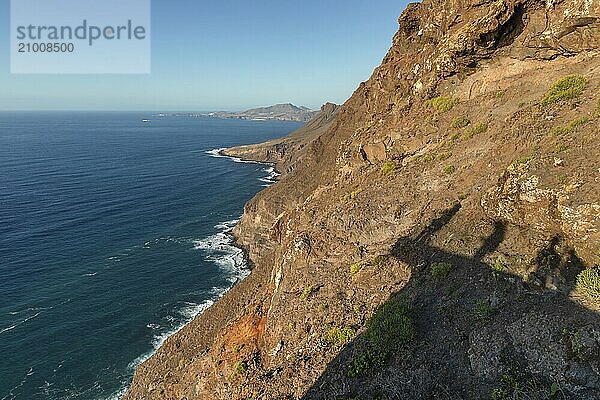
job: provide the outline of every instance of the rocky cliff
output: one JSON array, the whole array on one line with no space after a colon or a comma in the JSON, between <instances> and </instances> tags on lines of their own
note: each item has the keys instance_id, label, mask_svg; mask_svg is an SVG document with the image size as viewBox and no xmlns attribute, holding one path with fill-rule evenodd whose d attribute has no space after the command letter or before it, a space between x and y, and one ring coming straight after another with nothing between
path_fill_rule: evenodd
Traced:
<instances>
[{"instance_id":1,"label":"rocky cliff","mask_svg":"<svg viewBox=\"0 0 600 400\"><path fill-rule=\"evenodd\" d=\"M248 202L235 234L253 262L253 273L210 309L165 343L156 355L139 367L126 399L600 399L600 279L594 266L600 261L600 146L597 135L600 125L600 0L426 0L408 6L399 19L399 30L384 61L346 103L312 128L267 145L230 149L227 153L278 163L283 179Z\"/></svg>"}]
</instances>

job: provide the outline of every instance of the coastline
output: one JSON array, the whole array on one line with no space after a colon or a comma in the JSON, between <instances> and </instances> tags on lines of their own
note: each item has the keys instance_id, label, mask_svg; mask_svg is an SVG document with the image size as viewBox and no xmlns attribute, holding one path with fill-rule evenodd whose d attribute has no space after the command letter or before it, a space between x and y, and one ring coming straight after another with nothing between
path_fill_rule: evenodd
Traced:
<instances>
[{"instance_id":1,"label":"coastline","mask_svg":"<svg viewBox=\"0 0 600 400\"><path fill-rule=\"evenodd\" d=\"M230 246L239 250L239 254L233 255L231 258L239 270L240 274L229 281L228 287L219 289L212 298L208 299L195 307L197 311L190 314L190 318L185 322L153 341L153 350L141 355L130 363L130 368L133 369L133 377L137 372L138 368L154 356L169 339L177 334L201 316L235 287L250 275L254 265L252 261L247 247L239 243L238 238L233 232L243 215L243 211L240 216L234 220L222 222L215 226L223 228L221 231L207 238L195 242L195 248L199 248L198 243L220 235L227 238L227 242L221 242L219 246ZM268 174L266 177L259 178L258 180L265 183L263 187L269 187L278 181L281 174L277 171L275 163L264 162L227 155L223 152L228 148L219 148L204 152L213 158L226 158L236 163L246 163L267 166L263 171ZM118 400L123 399L131 387L132 381L108 397L107 400ZM235 262L237 257L240 262Z\"/></svg>"},{"instance_id":2,"label":"coastline","mask_svg":"<svg viewBox=\"0 0 600 400\"><path fill-rule=\"evenodd\" d=\"M237 163L243 163L263 165L273 168L273 173L274 171L277 175L274 181L278 181L282 173L277 167L277 163L270 161L262 161L250 158L245 157L241 157L236 155L227 154L226 151L232 148L219 148L211 150L206 153L214 157L219 158L226 158L231 160Z\"/></svg>"}]
</instances>

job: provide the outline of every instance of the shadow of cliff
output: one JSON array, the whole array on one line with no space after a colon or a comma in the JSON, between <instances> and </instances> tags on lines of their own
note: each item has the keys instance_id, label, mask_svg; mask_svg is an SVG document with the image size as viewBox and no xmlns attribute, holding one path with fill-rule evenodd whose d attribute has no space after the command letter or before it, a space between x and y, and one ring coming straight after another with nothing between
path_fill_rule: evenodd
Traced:
<instances>
[{"instance_id":1,"label":"shadow of cliff","mask_svg":"<svg viewBox=\"0 0 600 400\"><path fill-rule=\"evenodd\" d=\"M430 244L434 235L447 225L462 208L458 204L437 218L415 236L401 238L390 248L390 255L411 267L411 278L407 285L380 307L361 334L343 348L302 399L472 399L483 398L506 399L598 399L600 391L600 332L596 333L600 322L600 316L575 302L568 296L574 286L576 276L585 266L560 235L550 238L546 246L535 255L527 281L506 271L504 264L490 265L482 260L495 251L506 238L507 225L501 221L492 221L493 230L471 256L452 253ZM382 314L397 308L403 302L410 308L411 336L407 336L407 319L392 317L381 325ZM375 336L383 337L395 344L382 352L373 344L382 341ZM445 277L442 273L432 274L432 267L436 265L452 266ZM577 341L578 335L586 338L585 352ZM373 332L375 323L381 331Z\"/></svg>"}]
</instances>

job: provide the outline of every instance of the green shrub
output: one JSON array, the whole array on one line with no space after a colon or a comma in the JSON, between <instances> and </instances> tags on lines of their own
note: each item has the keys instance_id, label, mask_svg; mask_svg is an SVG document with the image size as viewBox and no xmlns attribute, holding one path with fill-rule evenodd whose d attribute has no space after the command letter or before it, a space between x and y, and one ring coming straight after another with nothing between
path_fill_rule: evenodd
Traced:
<instances>
[{"instance_id":1,"label":"green shrub","mask_svg":"<svg viewBox=\"0 0 600 400\"><path fill-rule=\"evenodd\" d=\"M366 374L372 367L381 363L383 358L380 355L376 354L371 351L366 351L353 358L348 367L347 373L348 377L352 378Z\"/></svg>"},{"instance_id":2,"label":"green shrub","mask_svg":"<svg viewBox=\"0 0 600 400\"><path fill-rule=\"evenodd\" d=\"M439 262L441 263L435 263L431 264L430 269L430 273L433 278L438 279L442 279L446 277L454 268L452 264L448 263L443 263Z\"/></svg>"},{"instance_id":3,"label":"green shrub","mask_svg":"<svg viewBox=\"0 0 600 400\"><path fill-rule=\"evenodd\" d=\"M361 188L357 188L357 189L340 197L340 199L342 202L346 202L352 200L354 200L359 194L363 192L363 189Z\"/></svg>"},{"instance_id":4,"label":"green shrub","mask_svg":"<svg viewBox=\"0 0 600 400\"><path fill-rule=\"evenodd\" d=\"M446 96L440 96L435 98L431 99L427 102L427 105L437 111L442 112L446 112L450 110L458 103L458 99Z\"/></svg>"},{"instance_id":5,"label":"green shrub","mask_svg":"<svg viewBox=\"0 0 600 400\"><path fill-rule=\"evenodd\" d=\"M385 175L387 175L391 173L395 170L396 166L394 162L392 161L388 161L384 163L381 168L381 172Z\"/></svg>"},{"instance_id":6,"label":"green shrub","mask_svg":"<svg viewBox=\"0 0 600 400\"><path fill-rule=\"evenodd\" d=\"M495 262L493 266L493 269L496 271L501 272L505 272L507 269L506 264L506 260L502 257L498 257Z\"/></svg>"},{"instance_id":7,"label":"green shrub","mask_svg":"<svg viewBox=\"0 0 600 400\"><path fill-rule=\"evenodd\" d=\"M504 390L497 388L495 388L492 392L492 400L509 400L509 398L508 393Z\"/></svg>"},{"instance_id":8,"label":"green shrub","mask_svg":"<svg viewBox=\"0 0 600 400\"><path fill-rule=\"evenodd\" d=\"M590 120L589 118L584 116L585 117L579 117L572 121L566 126L559 126L554 128L551 132L554 136L559 136L572 133L579 127L589 122Z\"/></svg>"},{"instance_id":9,"label":"green shrub","mask_svg":"<svg viewBox=\"0 0 600 400\"><path fill-rule=\"evenodd\" d=\"M300 297L300 299L304 301L308 299L311 296L315 289L311 286L310 287L306 287L303 291Z\"/></svg>"},{"instance_id":10,"label":"green shrub","mask_svg":"<svg viewBox=\"0 0 600 400\"><path fill-rule=\"evenodd\" d=\"M567 144L561 143L556 146L555 151L557 153L561 153L569 149L569 146Z\"/></svg>"},{"instance_id":11,"label":"green shrub","mask_svg":"<svg viewBox=\"0 0 600 400\"><path fill-rule=\"evenodd\" d=\"M587 269L583 271L578 275L576 283L576 287L578 291L586 296L592 300L596 301L600 301L600 274L597 267L593 269Z\"/></svg>"},{"instance_id":12,"label":"green shrub","mask_svg":"<svg viewBox=\"0 0 600 400\"><path fill-rule=\"evenodd\" d=\"M589 81L584 77L580 75L569 75L557 81L551 88L544 98L541 103L542 106L546 106L555 103L578 98L583 92Z\"/></svg>"},{"instance_id":13,"label":"green shrub","mask_svg":"<svg viewBox=\"0 0 600 400\"><path fill-rule=\"evenodd\" d=\"M234 365L233 367L235 375L236 374L242 375L247 373L248 367L247 363L244 361L237 361Z\"/></svg>"},{"instance_id":14,"label":"green shrub","mask_svg":"<svg viewBox=\"0 0 600 400\"><path fill-rule=\"evenodd\" d=\"M387 356L391 351L395 350L413 338L415 332L413 324L412 311L407 299L403 296L395 296L378 309L373 316L367 323L367 327L363 337L373 349L377 350Z\"/></svg>"},{"instance_id":15,"label":"green shrub","mask_svg":"<svg viewBox=\"0 0 600 400\"><path fill-rule=\"evenodd\" d=\"M367 322L367 326L362 338L363 350L350 363L346 374L350 377L354 377L363 375L374 366L382 365L387 357L393 352L398 350L413 338L415 333L412 315L412 309L405 296L395 296L377 310L371 319Z\"/></svg>"},{"instance_id":16,"label":"green shrub","mask_svg":"<svg viewBox=\"0 0 600 400\"><path fill-rule=\"evenodd\" d=\"M484 133L488 130L488 124L483 122L477 124L466 132L465 137L466 139L470 139L477 135Z\"/></svg>"},{"instance_id":17,"label":"green shrub","mask_svg":"<svg viewBox=\"0 0 600 400\"><path fill-rule=\"evenodd\" d=\"M437 155L437 159L441 161L445 160L451 157L452 155L452 153L448 152L444 152Z\"/></svg>"},{"instance_id":18,"label":"green shrub","mask_svg":"<svg viewBox=\"0 0 600 400\"><path fill-rule=\"evenodd\" d=\"M353 277L357 275L362 269L363 268L363 264L362 262L358 262L353 264L350 266L350 273L351 277Z\"/></svg>"},{"instance_id":19,"label":"green shrub","mask_svg":"<svg viewBox=\"0 0 600 400\"><path fill-rule=\"evenodd\" d=\"M568 183L569 179L569 178L566 174L562 174L557 177L559 183L564 185L564 184Z\"/></svg>"},{"instance_id":20,"label":"green shrub","mask_svg":"<svg viewBox=\"0 0 600 400\"><path fill-rule=\"evenodd\" d=\"M334 328L329 331L328 337L329 341L334 343L338 345L342 345L347 343L351 341L356 334L356 332L353 328L349 327L342 328Z\"/></svg>"},{"instance_id":21,"label":"green shrub","mask_svg":"<svg viewBox=\"0 0 600 400\"><path fill-rule=\"evenodd\" d=\"M491 316L492 312L492 308L487 300L478 300L475 306L474 311L477 318L481 320L488 320Z\"/></svg>"},{"instance_id":22,"label":"green shrub","mask_svg":"<svg viewBox=\"0 0 600 400\"><path fill-rule=\"evenodd\" d=\"M459 116L459 117L454 118L452 122L451 123L451 127L455 129L460 128L464 128L468 126L471 123L469 119L463 116Z\"/></svg>"},{"instance_id":23,"label":"green shrub","mask_svg":"<svg viewBox=\"0 0 600 400\"><path fill-rule=\"evenodd\" d=\"M443 168L443 172L448 175L453 174L456 170L456 168L452 165L448 165Z\"/></svg>"}]
</instances>

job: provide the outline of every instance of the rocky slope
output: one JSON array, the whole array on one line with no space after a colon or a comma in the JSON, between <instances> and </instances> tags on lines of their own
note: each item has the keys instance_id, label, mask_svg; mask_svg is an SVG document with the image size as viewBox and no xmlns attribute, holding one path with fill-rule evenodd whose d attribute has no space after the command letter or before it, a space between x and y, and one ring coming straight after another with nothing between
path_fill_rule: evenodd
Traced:
<instances>
[{"instance_id":1,"label":"rocky slope","mask_svg":"<svg viewBox=\"0 0 600 400\"><path fill-rule=\"evenodd\" d=\"M593 268L600 260L600 146L597 135L600 125L600 1L594 0L426 0L409 6L398 20L400 27L389 53L367 82L317 130L263 146L232 149L230 153L279 163L283 179L251 200L235 233L254 264L252 274L201 316L172 338L138 369L126 399L600 399L600 284Z\"/></svg>"}]
</instances>

